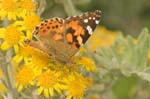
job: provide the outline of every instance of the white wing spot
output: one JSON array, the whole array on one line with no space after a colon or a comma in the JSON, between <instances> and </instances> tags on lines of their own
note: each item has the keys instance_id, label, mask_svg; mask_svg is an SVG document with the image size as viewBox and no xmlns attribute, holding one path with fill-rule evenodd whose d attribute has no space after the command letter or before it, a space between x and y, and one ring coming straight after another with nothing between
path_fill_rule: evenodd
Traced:
<instances>
[{"instance_id":1,"label":"white wing spot","mask_svg":"<svg viewBox=\"0 0 150 99\"><path fill-rule=\"evenodd\" d=\"M89 34L91 35L92 33L92 29L89 25L85 28L87 29Z\"/></svg>"},{"instance_id":2,"label":"white wing spot","mask_svg":"<svg viewBox=\"0 0 150 99\"><path fill-rule=\"evenodd\" d=\"M84 19L84 23L88 23L88 19Z\"/></svg>"},{"instance_id":3,"label":"white wing spot","mask_svg":"<svg viewBox=\"0 0 150 99\"><path fill-rule=\"evenodd\" d=\"M95 20L95 17L93 17L93 20Z\"/></svg>"},{"instance_id":4,"label":"white wing spot","mask_svg":"<svg viewBox=\"0 0 150 99\"><path fill-rule=\"evenodd\" d=\"M99 24L99 20L96 20L95 23L98 24Z\"/></svg>"},{"instance_id":5,"label":"white wing spot","mask_svg":"<svg viewBox=\"0 0 150 99\"><path fill-rule=\"evenodd\" d=\"M89 17L90 20L93 18Z\"/></svg>"}]
</instances>

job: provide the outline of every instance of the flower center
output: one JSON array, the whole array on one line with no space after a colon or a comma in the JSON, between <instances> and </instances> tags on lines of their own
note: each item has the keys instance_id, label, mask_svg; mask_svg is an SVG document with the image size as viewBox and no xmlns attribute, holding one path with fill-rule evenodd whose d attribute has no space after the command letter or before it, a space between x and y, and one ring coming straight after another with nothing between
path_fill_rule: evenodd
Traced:
<instances>
[{"instance_id":1,"label":"flower center","mask_svg":"<svg viewBox=\"0 0 150 99\"><path fill-rule=\"evenodd\" d=\"M12 26L10 26L10 28L9 26L5 32L5 37L4 38L8 43L13 45L18 43L20 41L21 35L21 34L16 27Z\"/></svg>"},{"instance_id":2,"label":"flower center","mask_svg":"<svg viewBox=\"0 0 150 99\"><path fill-rule=\"evenodd\" d=\"M30 11L31 11L35 10L36 6L37 5L33 2L31 1L33 0L23 0L21 3L21 7Z\"/></svg>"},{"instance_id":3,"label":"flower center","mask_svg":"<svg viewBox=\"0 0 150 99\"><path fill-rule=\"evenodd\" d=\"M43 68L47 67L49 63L49 59L48 56L43 53L37 51L37 53L36 51L33 55L32 53L32 61L33 65L39 68Z\"/></svg>"},{"instance_id":4,"label":"flower center","mask_svg":"<svg viewBox=\"0 0 150 99\"><path fill-rule=\"evenodd\" d=\"M47 72L43 74L39 77L39 79L38 80L40 84L40 86L42 86L46 88L48 88L52 87L56 84L57 80L56 74L53 72Z\"/></svg>"},{"instance_id":5,"label":"flower center","mask_svg":"<svg viewBox=\"0 0 150 99\"><path fill-rule=\"evenodd\" d=\"M16 77L17 80L20 84L25 85L29 84L29 82L33 80L35 76L33 69L28 66L24 66L19 72Z\"/></svg>"},{"instance_id":6,"label":"flower center","mask_svg":"<svg viewBox=\"0 0 150 99\"><path fill-rule=\"evenodd\" d=\"M75 97L78 97L83 95L84 90L85 86L81 83L76 80L74 80L70 83L69 88L69 94Z\"/></svg>"},{"instance_id":7,"label":"flower center","mask_svg":"<svg viewBox=\"0 0 150 99\"><path fill-rule=\"evenodd\" d=\"M7 11L11 11L17 8L16 5L15 1L13 0L3 0L2 3L2 8Z\"/></svg>"},{"instance_id":8,"label":"flower center","mask_svg":"<svg viewBox=\"0 0 150 99\"><path fill-rule=\"evenodd\" d=\"M40 18L38 16L34 15L30 16L27 16L24 21L24 24L27 29L28 30L33 31L34 27L40 23ZM31 25L31 23L32 23L32 24Z\"/></svg>"},{"instance_id":9,"label":"flower center","mask_svg":"<svg viewBox=\"0 0 150 99\"><path fill-rule=\"evenodd\" d=\"M32 50L29 46L23 46L25 47L21 47L20 50L20 54L24 57L26 57L30 55Z\"/></svg>"}]
</instances>

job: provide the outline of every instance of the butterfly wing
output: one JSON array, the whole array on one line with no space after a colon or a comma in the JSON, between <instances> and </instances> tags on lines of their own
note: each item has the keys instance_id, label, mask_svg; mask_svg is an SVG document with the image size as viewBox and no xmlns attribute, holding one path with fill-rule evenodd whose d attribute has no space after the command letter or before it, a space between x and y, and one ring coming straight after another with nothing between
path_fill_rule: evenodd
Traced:
<instances>
[{"instance_id":1,"label":"butterfly wing","mask_svg":"<svg viewBox=\"0 0 150 99\"><path fill-rule=\"evenodd\" d=\"M66 37L68 41L69 45L70 43L73 49L74 48L79 49L84 43L85 45L85 43L92 34L97 25L99 24L101 16L101 11L97 10L93 12L89 12L79 16L71 17L67 19L66 20L65 22L66 26L65 24L66 32Z\"/></svg>"},{"instance_id":2,"label":"butterfly wing","mask_svg":"<svg viewBox=\"0 0 150 99\"><path fill-rule=\"evenodd\" d=\"M87 40L90 37L96 26L99 22L101 15L100 11L96 11L94 12L86 13L82 15L68 18L64 21L63 19L59 18L54 18L43 21L40 25L36 27L33 33L33 35L36 39L36 41L31 40L28 44L31 46L41 50L46 53L53 58L55 58L60 61L65 63L69 61L71 56L73 56L79 49Z\"/></svg>"},{"instance_id":3,"label":"butterfly wing","mask_svg":"<svg viewBox=\"0 0 150 99\"><path fill-rule=\"evenodd\" d=\"M37 26L33 32L33 36L41 40L42 41L47 41L48 39L48 43L50 39L52 39L57 41L58 40L62 40L63 38L63 33L62 35L63 31L63 26L64 20L60 18L54 18L50 19L47 19L42 22L41 23L39 26Z\"/></svg>"}]
</instances>

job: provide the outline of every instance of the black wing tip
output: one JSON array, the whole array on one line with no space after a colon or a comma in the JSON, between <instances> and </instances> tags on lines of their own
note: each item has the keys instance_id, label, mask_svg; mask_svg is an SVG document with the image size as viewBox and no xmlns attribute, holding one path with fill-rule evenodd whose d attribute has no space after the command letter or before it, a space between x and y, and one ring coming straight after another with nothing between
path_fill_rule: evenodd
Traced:
<instances>
[{"instance_id":1,"label":"black wing tip","mask_svg":"<svg viewBox=\"0 0 150 99\"><path fill-rule=\"evenodd\" d=\"M102 13L101 10L95 10L94 13L100 17L101 17Z\"/></svg>"},{"instance_id":2,"label":"black wing tip","mask_svg":"<svg viewBox=\"0 0 150 99\"><path fill-rule=\"evenodd\" d=\"M102 14L100 13L102 13L101 10L96 10L93 12L98 13Z\"/></svg>"},{"instance_id":3,"label":"black wing tip","mask_svg":"<svg viewBox=\"0 0 150 99\"><path fill-rule=\"evenodd\" d=\"M85 15L97 15L95 16L100 18L102 15L102 14L101 10L93 10L95 11L90 11L86 13L82 14Z\"/></svg>"}]
</instances>

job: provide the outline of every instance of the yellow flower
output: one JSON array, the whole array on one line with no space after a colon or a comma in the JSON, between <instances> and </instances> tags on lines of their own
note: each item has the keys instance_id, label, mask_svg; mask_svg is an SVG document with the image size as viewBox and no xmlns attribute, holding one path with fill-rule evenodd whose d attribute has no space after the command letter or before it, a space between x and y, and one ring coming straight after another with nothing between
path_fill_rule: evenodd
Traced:
<instances>
[{"instance_id":1,"label":"yellow flower","mask_svg":"<svg viewBox=\"0 0 150 99\"><path fill-rule=\"evenodd\" d=\"M0 93L5 93L7 90L5 86L1 83L0 84Z\"/></svg>"},{"instance_id":2,"label":"yellow flower","mask_svg":"<svg viewBox=\"0 0 150 99\"><path fill-rule=\"evenodd\" d=\"M32 55L31 53L32 58L31 61L31 65L35 68L39 69L46 68L49 66L50 60L49 56L41 51L37 49L33 48Z\"/></svg>"},{"instance_id":3,"label":"yellow flower","mask_svg":"<svg viewBox=\"0 0 150 99\"><path fill-rule=\"evenodd\" d=\"M2 20L6 17L8 17L8 20L16 20L17 17L23 17L27 15L29 15L33 13L34 13L34 12L36 8L36 4L33 2L31 1L33 0L0 0L0 19L2 19Z\"/></svg>"},{"instance_id":4,"label":"yellow flower","mask_svg":"<svg viewBox=\"0 0 150 99\"><path fill-rule=\"evenodd\" d=\"M47 70L47 71L43 73L38 77L37 81L38 81L37 85L39 86L38 90L38 94L41 94L43 92L45 97L54 96L54 90L55 90L59 93L61 93L61 85L59 83L59 76L60 76L58 72Z\"/></svg>"},{"instance_id":5,"label":"yellow flower","mask_svg":"<svg viewBox=\"0 0 150 99\"><path fill-rule=\"evenodd\" d=\"M40 22L40 18L34 14L34 15L29 16L25 17L24 22L24 24L23 24L27 30L32 31L34 30L35 26L39 24ZM32 24L31 25L31 23L32 23Z\"/></svg>"},{"instance_id":6,"label":"yellow flower","mask_svg":"<svg viewBox=\"0 0 150 99\"><path fill-rule=\"evenodd\" d=\"M91 83L92 82L88 82L87 78L86 78L81 75L77 73L73 75L69 75L69 77L64 79L64 82L68 85L66 87L68 95L66 99L83 99L83 97L85 90Z\"/></svg>"},{"instance_id":7,"label":"yellow flower","mask_svg":"<svg viewBox=\"0 0 150 99\"><path fill-rule=\"evenodd\" d=\"M0 71L0 80L3 76L3 73L1 68Z\"/></svg>"},{"instance_id":8,"label":"yellow flower","mask_svg":"<svg viewBox=\"0 0 150 99\"><path fill-rule=\"evenodd\" d=\"M3 19L7 16L9 20L16 20L16 18L18 15L18 5L17 0L0 0L0 19Z\"/></svg>"},{"instance_id":9,"label":"yellow flower","mask_svg":"<svg viewBox=\"0 0 150 99\"><path fill-rule=\"evenodd\" d=\"M14 23L17 25L21 25L22 30L27 31L27 36L30 35L29 37L31 38L32 34L33 29L34 31L35 26L39 24L40 22L40 17L35 14L31 14L33 15L25 16L23 20L24 21L18 21Z\"/></svg>"},{"instance_id":10,"label":"yellow flower","mask_svg":"<svg viewBox=\"0 0 150 99\"><path fill-rule=\"evenodd\" d=\"M6 30L5 28L1 28L0 31L0 38L3 38L4 40L4 41L1 46L2 51L3 50L7 50L12 47L14 47L15 52L18 52L19 48L18 44L19 45L23 45L22 42L24 40L24 36L23 33L15 26L11 25L7 27L6 26Z\"/></svg>"},{"instance_id":11,"label":"yellow flower","mask_svg":"<svg viewBox=\"0 0 150 99\"><path fill-rule=\"evenodd\" d=\"M25 15L21 17L23 17L34 13L32 12L35 12L36 8L36 4L37 3L33 2L33 0L21 0L19 3L22 13L21 15Z\"/></svg>"},{"instance_id":12,"label":"yellow flower","mask_svg":"<svg viewBox=\"0 0 150 99\"><path fill-rule=\"evenodd\" d=\"M17 63L20 63L24 58L26 60L29 56L29 54L30 56L33 50L30 46L22 46L18 48L20 49L19 50L17 54L13 57L13 61Z\"/></svg>"},{"instance_id":13,"label":"yellow flower","mask_svg":"<svg viewBox=\"0 0 150 99\"><path fill-rule=\"evenodd\" d=\"M37 74L35 70L32 68L28 66L22 66L22 67L18 72L16 75L16 85L18 88L19 93L23 88L23 87L27 87L30 83L32 86L34 84L33 81L35 78Z\"/></svg>"},{"instance_id":14,"label":"yellow flower","mask_svg":"<svg viewBox=\"0 0 150 99\"><path fill-rule=\"evenodd\" d=\"M88 40L89 44L87 44L87 49L89 49L89 51L94 52L97 48L102 47L108 47L112 45L115 41L117 36L117 32L119 31L111 31L107 29L104 27L100 27L96 28L96 29L92 36L89 40L89 42Z\"/></svg>"},{"instance_id":15,"label":"yellow flower","mask_svg":"<svg viewBox=\"0 0 150 99\"><path fill-rule=\"evenodd\" d=\"M79 61L78 65L79 64L80 64L88 71L90 71L95 72L96 70L96 66L95 66L93 61L89 58L85 57L82 57Z\"/></svg>"}]
</instances>

